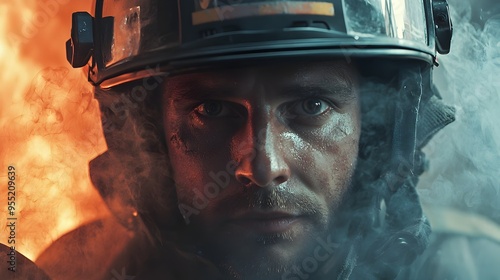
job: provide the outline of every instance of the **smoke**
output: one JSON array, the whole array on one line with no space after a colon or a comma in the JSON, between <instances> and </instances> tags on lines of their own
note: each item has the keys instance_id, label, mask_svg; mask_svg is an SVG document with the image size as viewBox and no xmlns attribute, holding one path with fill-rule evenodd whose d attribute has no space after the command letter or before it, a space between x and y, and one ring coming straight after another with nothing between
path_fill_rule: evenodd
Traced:
<instances>
[{"instance_id":1,"label":"smoke","mask_svg":"<svg viewBox=\"0 0 500 280\"><path fill-rule=\"evenodd\" d=\"M451 51L449 55L439 57L440 66L435 70L434 81L446 103L456 106L457 112L457 121L444 129L430 142L425 151L430 159L430 169L422 178L419 187L422 202L429 205L454 207L466 212L472 212L483 215L500 223L500 184L498 178L500 171L500 127L498 123L500 116L500 37L500 12L496 15L485 12L498 9L499 4L479 6L486 1L471 2L463 0L449 0L454 27L454 31Z\"/></svg>"}]
</instances>

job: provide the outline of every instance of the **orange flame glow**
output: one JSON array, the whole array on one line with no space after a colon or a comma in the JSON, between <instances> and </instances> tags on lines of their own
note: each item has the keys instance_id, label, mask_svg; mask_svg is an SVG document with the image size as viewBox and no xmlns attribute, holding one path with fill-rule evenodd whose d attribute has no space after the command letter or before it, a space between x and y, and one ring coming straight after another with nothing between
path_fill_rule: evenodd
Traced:
<instances>
[{"instance_id":1,"label":"orange flame glow","mask_svg":"<svg viewBox=\"0 0 500 280\"><path fill-rule=\"evenodd\" d=\"M1 1L0 7L0 83L3 87L0 91L0 218L3 225L7 218L7 169L9 165L16 166L15 215L17 219L15 250L33 260L57 238L84 223L109 215L109 211L89 180L88 161L106 150L100 126L98 105L82 71L71 69L65 59L64 43L70 36L71 12L89 10L92 1L46 0L29 0L25 1ZM7 244L8 230L3 226L0 230L0 243Z\"/></svg>"}]
</instances>

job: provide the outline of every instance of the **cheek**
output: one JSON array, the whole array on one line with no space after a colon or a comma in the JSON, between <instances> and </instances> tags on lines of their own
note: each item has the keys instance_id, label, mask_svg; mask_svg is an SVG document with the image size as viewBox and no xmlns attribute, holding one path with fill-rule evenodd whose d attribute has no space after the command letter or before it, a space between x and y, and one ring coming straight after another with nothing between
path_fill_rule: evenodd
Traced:
<instances>
[{"instance_id":1,"label":"cheek","mask_svg":"<svg viewBox=\"0 0 500 280\"><path fill-rule=\"evenodd\" d=\"M330 167L328 179L331 182L325 186L329 186L328 193L331 199L337 201L341 199L350 186L356 163L358 156L360 129L360 124L355 116L346 115L339 119L336 126L332 128L332 145L327 145L325 151L322 155L323 164L328 164L325 162L330 162Z\"/></svg>"},{"instance_id":2,"label":"cheek","mask_svg":"<svg viewBox=\"0 0 500 280\"><path fill-rule=\"evenodd\" d=\"M171 162L173 178L175 182L179 202L186 204L191 205L194 197L197 194L209 192L210 197L214 191L214 182L224 181L224 185L229 176L226 176L229 160L229 153L227 136L198 129L190 120L188 116L173 113L165 115L165 132L170 163ZM221 192L225 189L217 184L215 191ZM212 178L217 176L218 181ZM207 189L207 184L211 184Z\"/></svg>"},{"instance_id":3,"label":"cheek","mask_svg":"<svg viewBox=\"0 0 500 280\"><path fill-rule=\"evenodd\" d=\"M348 142L354 138L359 138L360 128L359 122L356 120L358 119L356 115L346 114L336 115L333 120L331 125L328 129L329 133L331 136L330 141L337 143L342 143L345 139Z\"/></svg>"},{"instance_id":4,"label":"cheek","mask_svg":"<svg viewBox=\"0 0 500 280\"><path fill-rule=\"evenodd\" d=\"M314 192L325 199L325 203L330 206L338 204L349 187L356 163L358 155L358 151L360 131L360 125L356 114L340 114L332 118L331 122L320 130L312 132L307 136L302 137L303 141L294 141L299 143L294 144L295 169L302 180L306 182Z\"/></svg>"},{"instance_id":5,"label":"cheek","mask_svg":"<svg viewBox=\"0 0 500 280\"><path fill-rule=\"evenodd\" d=\"M170 162L171 163L173 178L176 184L178 194L178 198L181 202L188 194L185 192L199 185L198 182L202 174L201 173L203 162L199 160L201 155L201 154L194 141L193 137L190 137L190 131L189 126L186 125L186 116L181 116L172 109L168 108L164 117L166 143Z\"/></svg>"}]
</instances>

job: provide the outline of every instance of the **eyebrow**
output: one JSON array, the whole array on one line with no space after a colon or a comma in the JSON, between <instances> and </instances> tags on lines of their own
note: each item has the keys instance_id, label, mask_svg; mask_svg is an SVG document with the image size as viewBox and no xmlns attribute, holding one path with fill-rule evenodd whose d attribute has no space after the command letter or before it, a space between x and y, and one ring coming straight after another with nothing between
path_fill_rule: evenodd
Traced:
<instances>
[{"instance_id":1,"label":"eyebrow","mask_svg":"<svg viewBox=\"0 0 500 280\"><path fill-rule=\"evenodd\" d=\"M281 91L280 96L285 97L291 97L299 99L303 99L311 97L331 97L336 99L340 102L345 103L356 99L357 95L352 86L337 85L331 86L320 86L298 85L294 85L285 88Z\"/></svg>"},{"instance_id":2,"label":"eyebrow","mask_svg":"<svg viewBox=\"0 0 500 280\"><path fill-rule=\"evenodd\" d=\"M276 97L281 98L286 98L303 99L311 97L331 97L342 103L347 103L357 98L356 92L350 84L348 85L337 84L329 86L303 85L298 84L286 86L276 93ZM202 82L190 81L182 81L169 90L171 97L174 101L189 100L200 100L224 98L232 96L237 89L223 84L208 85Z\"/></svg>"},{"instance_id":3,"label":"eyebrow","mask_svg":"<svg viewBox=\"0 0 500 280\"><path fill-rule=\"evenodd\" d=\"M169 89L169 93L174 101L187 100L202 100L214 98L220 98L226 96L230 96L234 89L230 87L222 85L214 85L214 86L194 81L183 81L175 84L173 88Z\"/></svg>"}]
</instances>

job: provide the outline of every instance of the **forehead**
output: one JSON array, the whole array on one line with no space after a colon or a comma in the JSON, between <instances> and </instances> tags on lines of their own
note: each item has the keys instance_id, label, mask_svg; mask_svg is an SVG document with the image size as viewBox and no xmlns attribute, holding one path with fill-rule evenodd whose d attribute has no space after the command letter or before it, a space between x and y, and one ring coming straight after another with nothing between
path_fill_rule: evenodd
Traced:
<instances>
[{"instance_id":1,"label":"forehead","mask_svg":"<svg viewBox=\"0 0 500 280\"><path fill-rule=\"evenodd\" d=\"M166 85L170 93L176 95L181 94L187 89L216 89L232 91L235 89L243 90L248 89L257 85L280 89L296 86L305 87L331 87L347 89L351 90L357 86L358 72L354 66L344 61L327 61L323 62L285 62L261 65L254 65L243 67L236 67L208 70L171 77L166 80Z\"/></svg>"}]
</instances>

